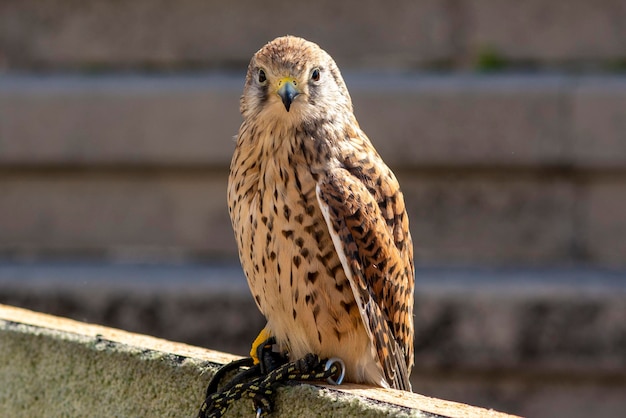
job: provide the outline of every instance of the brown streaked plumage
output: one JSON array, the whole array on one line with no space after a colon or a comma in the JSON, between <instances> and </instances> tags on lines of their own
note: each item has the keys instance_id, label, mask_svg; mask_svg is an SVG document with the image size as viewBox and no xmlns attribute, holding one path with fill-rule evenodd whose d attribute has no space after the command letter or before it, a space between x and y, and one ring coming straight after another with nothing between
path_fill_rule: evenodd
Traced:
<instances>
[{"instance_id":1,"label":"brown streaked plumage","mask_svg":"<svg viewBox=\"0 0 626 418\"><path fill-rule=\"evenodd\" d=\"M331 57L317 45L300 38L288 36L274 39L255 54L249 65L240 108L244 119L240 129L230 171L228 194L229 209L243 268L256 303L267 319L266 329L295 360L310 352L326 357L339 357L345 362L349 381L410 390L409 376L413 363L413 290L414 284L413 251L403 197L396 179L360 128L354 116L350 97L339 70Z\"/></svg>"}]
</instances>

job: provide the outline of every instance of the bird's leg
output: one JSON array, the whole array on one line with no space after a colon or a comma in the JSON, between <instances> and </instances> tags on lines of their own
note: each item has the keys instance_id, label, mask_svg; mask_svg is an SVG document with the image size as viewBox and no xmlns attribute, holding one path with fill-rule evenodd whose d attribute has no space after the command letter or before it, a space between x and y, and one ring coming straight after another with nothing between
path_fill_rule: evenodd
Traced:
<instances>
[{"instance_id":1,"label":"bird's leg","mask_svg":"<svg viewBox=\"0 0 626 418\"><path fill-rule=\"evenodd\" d=\"M267 326L260 331L260 332L253 342L251 346L250 353L250 357L252 358L255 365L260 363L259 353L261 353L261 347L265 346L271 340L272 336Z\"/></svg>"},{"instance_id":2,"label":"bird's leg","mask_svg":"<svg viewBox=\"0 0 626 418\"><path fill-rule=\"evenodd\" d=\"M256 351L256 355L260 370L262 375L266 375L280 366L288 362L288 355L285 353L279 350L274 337L270 337L257 346Z\"/></svg>"}]
</instances>

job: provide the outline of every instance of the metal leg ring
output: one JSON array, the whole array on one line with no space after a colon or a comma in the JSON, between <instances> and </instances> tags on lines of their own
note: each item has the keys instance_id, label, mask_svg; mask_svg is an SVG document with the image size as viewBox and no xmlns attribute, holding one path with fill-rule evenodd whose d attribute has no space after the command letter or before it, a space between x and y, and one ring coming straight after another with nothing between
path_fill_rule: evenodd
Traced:
<instances>
[{"instance_id":1,"label":"metal leg ring","mask_svg":"<svg viewBox=\"0 0 626 418\"><path fill-rule=\"evenodd\" d=\"M344 379L345 375L345 369L346 371L345 363L339 358L335 357L327 360L325 367L325 371L327 371L334 365L332 364L338 363L340 367L340 373L338 378L335 380L333 376L327 377L327 383L335 385L341 385Z\"/></svg>"}]
</instances>

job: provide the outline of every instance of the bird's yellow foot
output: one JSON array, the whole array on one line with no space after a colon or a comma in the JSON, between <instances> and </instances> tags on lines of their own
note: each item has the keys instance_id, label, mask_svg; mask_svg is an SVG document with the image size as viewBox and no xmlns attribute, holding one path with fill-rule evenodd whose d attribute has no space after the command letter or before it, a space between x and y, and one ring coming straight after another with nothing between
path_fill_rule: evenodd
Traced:
<instances>
[{"instance_id":1,"label":"bird's yellow foot","mask_svg":"<svg viewBox=\"0 0 626 418\"><path fill-rule=\"evenodd\" d=\"M264 346L266 346L271 337L272 337L270 332L266 326L260 332L253 342L251 347L250 354L251 358L252 358L255 365L260 363L259 354Z\"/></svg>"},{"instance_id":2,"label":"bird's yellow foot","mask_svg":"<svg viewBox=\"0 0 626 418\"><path fill-rule=\"evenodd\" d=\"M253 343L250 354L254 364L260 366L260 372L264 375L284 364L289 361L287 353L281 351L276 343L276 339L271 335L266 326L259 334Z\"/></svg>"}]
</instances>

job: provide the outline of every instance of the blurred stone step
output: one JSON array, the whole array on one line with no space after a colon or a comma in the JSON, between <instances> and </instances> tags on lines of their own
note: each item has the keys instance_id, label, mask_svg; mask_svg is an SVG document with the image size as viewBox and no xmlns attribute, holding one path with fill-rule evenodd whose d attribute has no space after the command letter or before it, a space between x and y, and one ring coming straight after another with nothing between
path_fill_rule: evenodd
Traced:
<instances>
[{"instance_id":1,"label":"blurred stone step","mask_svg":"<svg viewBox=\"0 0 626 418\"><path fill-rule=\"evenodd\" d=\"M0 255L21 257L76 256L122 259L162 259L175 260L225 258L237 260L237 252L226 204L227 170L170 171L154 170L133 170L114 168L105 171L53 170L0 173ZM474 172L470 170L435 173L396 170L405 196L415 247L416 263L420 265L436 263L491 264L521 264L604 263L624 266L626 250L626 182L621 179L565 177L548 173Z\"/></svg>"},{"instance_id":2,"label":"blurred stone step","mask_svg":"<svg viewBox=\"0 0 626 418\"><path fill-rule=\"evenodd\" d=\"M626 77L586 77L539 75L479 76L460 75L452 76L406 75L385 73L347 73L346 78L360 123L390 166L414 169L433 166L493 166L504 169L510 166L547 166L622 170L626 165ZM74 165L145 166L193 166L228 168L241 118L238 110L244 74L211 74L191 76L0 76L0 166Z\"/></svg>"},{"instance_id":3,"label":"blurred stone step","mask_svg":"<svg viewBox=\"0 0 626 418\"><path fill-rule=\"evenodd\" d=\"M236 260L237 252L226 205L226 173L217 176L174 177L156 174L127 178L104 176L68 176L50 175L45 177L0 179L0 251L5 255L42 257L76 255L101 258L142 259L178 259L227 257ZM612 218L605 218L606 209L584 214L585 218L579 219L579 206L588 203L577 201L577 189L565 181L528 179L503 182L491 179L466 179L456 176L440 179L399 175L406 198L418 264L451 261L462 263L542 263L579 261L582 257L620 262L620 229L611 230L609 226L619 227L623 213L615 209ZM624 197L610 189L592 194L593 205L612 207ZM578 236L580 226L589 229L590 236Z\"/></svg>"},{"instance_id":4,"label":"blurred stone step","mask_svg":"<svg viewBox=\"0 0 626 418\"><path fill-rule=\"evenodd\" d=\"M6 2L0 6L0 68L19 69L69 69L83 71L96 71L104 69L137 69L168 70L186 68L245 68L252 54L266 42L277 36L291 34L303 36L319 43L335 57L341 68L471 68L489 65L490 60L501 64L537 67L587 67L603 69L622 68L626 46L626 7L623 2L610 0L555 2L532 0L523 3L493 0L444 2L429 0L396 2L393 7L379 0L363 4L354 0L341 2L322 0L313 9L306 3L296 3L285 9L283 2L272 0L259 9L257 3L249 0L228 4L218 1L182 0L175 3L156 3L144 0L87 4L64 0L46 4L33 0Z\"/></svg>"},{"instance_id":5,"label":"blurred stone step","mask_svg":"<svg viewBox=\"0 0 626 418\"><path fill-rule=\"evenodd\" d=\"M626 79L618 77L526 76L435 76L380 73L350 73L346 75L361 124L401 182L410 216L418 263L523 263L544 264L584 262L624 265L626 248L626 172ZM240 119L238 104L243 74L209 74L190 76L0 76L0 254L69 254L183 258L237 257L225 201L228 168Z\"/></svg>"}]
</instances>

